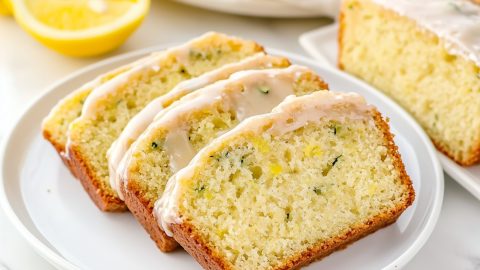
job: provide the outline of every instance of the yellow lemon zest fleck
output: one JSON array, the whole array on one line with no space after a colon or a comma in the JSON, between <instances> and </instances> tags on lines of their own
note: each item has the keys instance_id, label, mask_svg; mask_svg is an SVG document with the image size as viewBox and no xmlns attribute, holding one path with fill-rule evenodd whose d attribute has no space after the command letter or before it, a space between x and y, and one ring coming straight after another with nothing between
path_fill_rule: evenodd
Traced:
<instances>
[{"instance_id":1,"label":"yellow lemon zest fleck","mask_svg":"<svg viewBox=\"0 0 480 270\"><path fill-rule=\"evenodd\" d=\"M253 138L252 142L255 147L256 148L262 153L267 153L270 151L270 147L265 139L264 139L260 137L255 137L257 138Z\"/></svg>"},{"instance_id":2,"label":"yellow lemon zest fleck","mask_svg":"<svg viewBox=\"0 0 480 270\"><path fill-rule=\"evenodd\" d=\"M309 144L304 148L304 152L305 156L310 157L317 157L322 155L322 151L320 147L320 146Z\"/></svg>"},{"instance_id":3,"label":"yellow lemon zest fleck","mask_svg":"<svg viewBox=\"0 0 480 270\"><path fill-rule=\"evenodd\" d=\"M221 238L225 237L224 236L227 232L227 230L223 229L218 229L217 231L216 229L216 234Z\"/></svg>"},{"instance_id":4,"label":"yellow lemon zest fleck","mask_svg":"<svg viewBox=\"0 0 480 270\"><path fill-rule=\"evenodd\" d=\"M270 164L269 168L272 175L275 176L280 175L278 174L282 173L283 169L281 165L277 163L273 163L271 164Z\"/></svg>"},{"instance_id":5,"label":"yellow lemon zest fleck","mask_svg":"<svg viewBox=\"0 0 480 270\"><path fill-rule=\"evenodd\" d=\"M210 192L208 191L204 193L204 197L208 200L211 200L213 198L213 194Z\"/></svg>"}]
</instances>

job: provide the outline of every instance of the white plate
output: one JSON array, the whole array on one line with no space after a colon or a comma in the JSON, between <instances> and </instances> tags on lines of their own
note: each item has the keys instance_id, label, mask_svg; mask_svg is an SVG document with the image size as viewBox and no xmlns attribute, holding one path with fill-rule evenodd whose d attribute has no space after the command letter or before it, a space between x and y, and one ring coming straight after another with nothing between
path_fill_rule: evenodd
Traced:
<instances>
[{"instance_id":1,"label":"white plate","mask_svg":"<svg viewBox=\"0 0 480 270\"><path fill-rule=\"evenodd\" d=\"M201 0L176 0L179 2L185 3L190 5L212 10L235 14L242 15L268 17L293 18L302 17L309 17L328 16L333 17L337 15L339 10L340 0Z\"/></svg>"},{"instance_id":2,"label":"white plate","mask_svg":"<svg viewBox=\"0 0 480 270\"><path fill-rule=\"evenodd\" d=\"M338 24L334 24L329 26L306 33L300 36L299 41L300 43L307 52L324 65L327 65L336 68L338 47L337 40ZM478 199L480 200L480 164L474 165L476 166L463 167L459 165L442 153L438 151L438 155L444 170L448 174L456 181Z\"/></svg>"},{"instance_id":3,"label":"white plate","mask_svg":"<svg viewBox=\"0 0 480 270\"><path fill-rule=\"evenodd\" d=\"M59 99L96 75L138 58L155 49L153 48L109 59L84 69L60 81L52 86L25 111L5 139L0 158L1 169L0 198L8 216L23 235L39 253L60 269L164 269L167 264L169 269L200 269L199 265L182 250L167 254L160 253L148 236L129 213L104 213L97 210L80 185L68 172L51 146L41 137L40 124L42 119ZM323 67L308 59L277 50L270 50L271 53L287 56L294 62L314 68L329 83L332 89L352 90L362 94L383 113L390 118L393 131L408 172L412 179L417 196L413 206L409 208L396 223L351 245L348 249L337 252L321 261L312 264L308 269L396 269L406 264L428 239L437 221L443 198L443 174L431 142L411 117L396 104L364 83L335 69Z\"/></svg>"}]
</instances>

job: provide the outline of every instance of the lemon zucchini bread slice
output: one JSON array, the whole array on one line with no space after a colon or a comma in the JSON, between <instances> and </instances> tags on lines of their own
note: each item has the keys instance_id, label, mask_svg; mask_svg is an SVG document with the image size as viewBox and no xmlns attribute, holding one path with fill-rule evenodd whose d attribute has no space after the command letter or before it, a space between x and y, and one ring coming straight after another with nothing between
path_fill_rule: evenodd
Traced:
<instances>
[{"instance_id":1,"label":"lemon zucchini bread slice","mask_svg":"<svg viewBox=\"0 0 480 270\"><path fill-rule=\"evenodd\" d=\"M147 129L132 145L119 166L122 180L119 184L120 191L124 196L127 206L162 251L172 250L176 245L175 241L164 234L160 229L152 211L155 202L161 195L169 177L189 163L194 154L219 135L227 131L249 116L267 112L277 105L288 95L301 95L319 90L327 89L327 85L315 74L308 68L297 66L291 66L284 69L271 69L242 71L234 74L227 80L217 82L186 96L161 113L157 118Z\"/></svg>"},{"instance_id":2,"label":"lemon zucchini bread slice","mask_svg":"<svg viewBox=\"0 0 480 270\"><path fill-rule=\"evenodd\" d=\"M414 190L393 140L388 125L374 107L366 104L363 98L356 94L344 94L321 91L309 95L289 98L268 114L251 117L201 150L187 167L181 170L170 179L162 197L155 205L155 213L163 229L176 240L206 269L294 269L327 255L366 235L394 222L398 217L414 201Z\"/></svg>"},{"instance_id":3,"label":"lemon zucchini bread slice","mask_svg":"<svg viewBox=\"0 0 480 270\"><path fill-rule=\"evenodd\" d=\"M422 126L438 148L461 165L470 165L480 161L480 82L480 6L469 0L454 0L450 1L440 0L417 1L399 0L395 1L379 0L345 0L342 4L340 20L339 45L339 65L342 69L359 77L370 83L390 96L411 113Z\"/></svg>"},{"instance_id":4,"label":"lemon zucchini bread slice","mask_svg":"<svg viewBox=\"0 0 480 270\"><path fill-rule=\"evenodd\" d=\"M176 100L189 93L204 87L216 81L226 79L232 74L238 71L245 70L263 69L270 68L280 68L289 66L290 62L287 58L268 55L262 52L237 62L225 65L219 68L206 73L192 79L181 82L176 87L166 94L157 98L151 102L141 111L131 119L118 138L111 146L108 152L108 157L110 184L123 201L122 193L118 189L118 184L120 180L120 176L117 168L125 153L131 145L153 120L158 113L168 107Z\"/></svg>"},{"instance_id":5,"label":"lemon zucchini bread slice","mask_svg":"<svg viewBox=\"0 0 480 270\"><path fill-rule=\"evenodd\" d=\"M103 211L119 211L126 210L126 206L111 188L109 182L109 174L107 158L107 150L123 129L131 118L152 100L168 92L180 82L197 76L229 63L234 62L263 51L262 47L253 41L249 41L216 33L209 33L181 46L170 49L138 65L116 77L96 89L87 98L82 109L81 116L71 123L68 131L67 154L83 186L97 206Z\"/></svg>"}]
</instances>

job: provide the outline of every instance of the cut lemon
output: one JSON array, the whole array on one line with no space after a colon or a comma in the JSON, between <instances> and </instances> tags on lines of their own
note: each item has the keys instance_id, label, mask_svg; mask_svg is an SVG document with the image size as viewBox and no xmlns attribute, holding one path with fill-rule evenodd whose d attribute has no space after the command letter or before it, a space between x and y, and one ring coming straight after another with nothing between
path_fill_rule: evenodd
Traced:
<instances>
[{"instance_id":1,"label":"cut lemon","mask_svg":"<svg viewBox=\"0 0 480 270\"><path fill-rule=\"evenodd\" d=\"M21 26L43 44L63 54L74 56L89 56L98 55L114 49L121 45L141 23L149 8L150 0L10 0L15 18Z\"/></svg>"}]
</instances>

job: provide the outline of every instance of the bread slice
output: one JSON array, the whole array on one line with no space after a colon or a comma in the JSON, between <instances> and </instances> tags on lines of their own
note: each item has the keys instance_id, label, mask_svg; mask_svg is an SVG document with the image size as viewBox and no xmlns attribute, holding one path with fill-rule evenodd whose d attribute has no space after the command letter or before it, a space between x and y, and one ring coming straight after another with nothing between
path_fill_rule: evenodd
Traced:
<instances>
[{"instance_id":1,"label":"bread slice","mask_svg":"<svg viewBox=\"0 0 480 270\"><path fill-rule=\"evenodd\" d=\"M67 155L84 187L92 199L101 210L108 211L121 211L126 210L126 206L111 188L109 182L109 172L106 154L109 147L118 136L131 118L152 100L168 92L180 82L197 76L217 68L263 51L262 47L253 41L249 41L216 33L209 33L203 36L178 47L171 49L152 58L117 76L94 91L87 98L83 107L81 116L71 123L68 132Z\"/></svg>"},{"instance_id":2,"label":"bread slice","mask_svg":"<svg viewBox=\"0 0 480 270\"><path fill-rule=\"evenodd\" d=\"M166 236L160 229L152 212L155 201L160 197L170 176L188 163L195 153L219 135L232 128L248 116L268 112L277 105L287 96L293 94L301 95L323 89L327 89L327 85L308 68L297 66L291 66L284 69L276 69L241 71L232 75L228 80L220 81L197 91L186 96L163 112L132 145L119 166L122 171L122 180L119 186L128 207L137 219L144 227L162 251L170 251L175 247L176 243L173 239Z\"/></svg>"},{"instance_id":3,"label":"bread slice","mask_svg":"<svg viewBox=\"0 0 480 270\"><path fill-rule=\"evenodd\" d=\"M155 53L150 56L141 59L96 77L93 81L85 84L68 95L59 101L43 121L42 126L42 131L44 138L50 142L57 152L63 161L74 175L73 167L69 165L69 161L65 154L65 148L67 140L67 131L69 126L76 118L80 116L83 105L86 99L92 90L102 85L117 76L132 68L134 66L144 61L150 57L152 57Z\"/></svg>"},{"instance_id":4,"label":"bread slice","mask_svg":"<svg viewBox=\"0 0 480 270\"><path fill-rule=\"evenodd\" d=\"M339 65L342 69L363 79L389 95L413 115L434 142L438 149L462 165L470 165L480 161L480 84L480 26L480 6L466 0L416 2L405 0L392 1L380 0L344 0L341 8L339 42Z\"/></svg>"},{"instance_id":5,"label":"bread slice","mask_svg":"<svg viewBox=\"0 0 480 270\"><path fill-rule=\"evenodd\" d=\"M155 205L155 212L163 229L176 240L206 269L294 269L321 258L376 230L394 222L397 218L414 201L414 190L393 140L388 125L374 107L366 104L363 98L356 94L343 94L321 91L309 95L288 99L271 113L249 118L232 130L215 140L199 152L188 166L181 170L170 179L163 196Z\"/></svg>"},{"instance_id":6,"label":"bread slice","mask_svg":"<svg viewBox=\"0 0 480 270\"><path fill-rule=\"evenodd\" d=\"M151 102L140 112L131 119L118 138L111 146L108 152L108 160L110 176L110 184L123 201L122 193L118 189L118 183L121 179L117 168L125 153L131 145L153 120L158 113L168 107L176 100L189 93L204 87L216 81L226 79L232 74L238 71L246 70L272 68L280 68L289 66L290 62L287 58L268 55L264 53L259 53L253 56L248 57L238 62L228 64L189 80L180 83L168 93L155 99Z\"/></svg>"}]
</instances>

